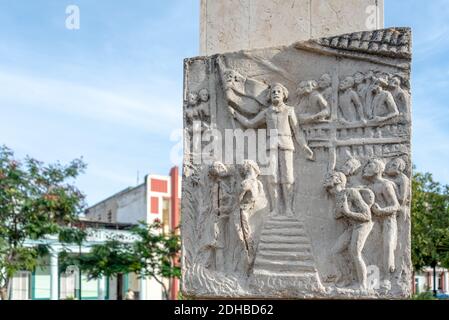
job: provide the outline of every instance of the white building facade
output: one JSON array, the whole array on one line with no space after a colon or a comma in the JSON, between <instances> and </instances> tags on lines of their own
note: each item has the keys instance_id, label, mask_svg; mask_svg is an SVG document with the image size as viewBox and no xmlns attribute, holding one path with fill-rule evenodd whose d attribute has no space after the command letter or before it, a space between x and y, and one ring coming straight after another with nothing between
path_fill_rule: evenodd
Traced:
<instances>
[{"instance_id":1,"label":"white building facade","mask_svg":"<svg viewBox=\"0 0 449 320\"><path fill-rule=\"evenodd\" d=\"M147 286L147 278L140 278L135 274L125 274L112 278L104 277L100 279L88 279L87 275L83 274L74 266L70 266L64 270L60 266L59 254L64 250L76 254L88 254L93 246L104 243L108 240L114 239L122 242L129 243L136 241L136 237L128 231L97 227L85 229L88 235L85 242L81 246L61 244L55 236L45 238L38 241L26 241L25 246L33 246L44 244L50 246L50 255L42 259L39 264L33 272L22 271L13 276L10 294L10 300L65 300L69 299L86 300L122 300L130 288L134 292L136 299L146 300Z\"/></svg>"}]
</instances>

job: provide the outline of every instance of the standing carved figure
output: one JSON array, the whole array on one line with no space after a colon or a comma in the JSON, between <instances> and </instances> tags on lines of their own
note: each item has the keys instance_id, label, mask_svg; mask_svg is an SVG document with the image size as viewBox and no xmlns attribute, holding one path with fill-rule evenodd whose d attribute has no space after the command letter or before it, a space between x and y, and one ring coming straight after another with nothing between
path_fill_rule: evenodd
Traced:
<instances>
[{"instance_id":1,"label":"standing carved figure","mask_svg":"<svg viewBox=\"0 0 449 320\"><path fill-rule=\"evenodd\" d=\"M209 121L210 123L210 115L208 102L209 100L209 93L207 89L203 88L198 92L189 92L187 99L186 117L190 135L195 131L202 132L210 128Z\"/></svg>"},{"instance_id":2,"label":"standing carved figure","mask_svg":"<svg viewBox=\"0 0 449 320\"><path fill-rule=\"evenodd\" d=\"M353 88L355 83L353 77L346 77L340 84L339 106L339 110L341 114L341 121L344 123L351 123L359 121L365 122L365 117L363 111L363 106L358 95Z\"/></svg>"},{"instance_id":3,"label":"standing carved figure","mask_svg":"<svg viewBox=\"0 0 449 320\"><path fill-rule=\"evenodd\" d=\"M318 86L321 94L329 106L332 104L333 93L332 86L332 79L330 75L326 73L322 75L318 81Z\"/></svg>"},{"instance_id":4,"label":"standing carved figure","mask_svg":"<svg viewBox=\"0 0 449 320\"><path fill-rule=\"evenodd\" d=\"M380 122L384 122L395 117L399 115L398 108L392 94L389 91L385 90L388 86L388 82L381 78L375 80L372 91L374 95L370 109L368 115L369 119L376 123Z\"/></svg>"},{"instance_id":5,"label":"standing carved figure","mask_svg":"<svg viewBox=\"0 0 449 320\"><path fill-rule=\"evenodd\" d=\"M359 289L367 289L367 268L362 253L366 240L372 229L373 225L370 208L374 202L374 194L368 189L363 190L368 196L364 197L369 199L367 201L362 197L361 190L353 188L346 188L346 176L340 172L334 172L327 177L324 185L327 191L335 197L336 204L335 219L342 219L347 227L343 234L339 237L335 245L331 250L333 259L338 267L340 274L337 278L337 284L342 283L347 286L350 280L345 278L342 272L345 268L342 253L348 249L356 270Z\"/></svg>"},{"instance_id":6,"label":"standing carved figure","mask_svg":"<svg viewBox=\"0 0 449 320\"><path fill-rule=\"evenodd\" d=\"M209 176L212 182L210 205L210 210L206 213L207 215L200 223L199 227L202 232L202 238L201 249L199 255L199 263L205 265L205 267L214 269L219 272L226 272L226 267L229 263L226 254L228 247L229 222L230 216L235 207L232 186L228 180L231 176L228 169L223 163L216 161L211 166L209 170Z\"/></svg>"},{"instance_id":7,"label":"standing carved figure","mask_svg":"<svg viewBox=\"0 0 449 320\"><path fill-rule=\"evenodd\" d=\"M396 103L399 111L401 115L407 115L409 114L410 102L410 94L405 90L401 87L401 82L402 84L401 78L397 76L396 76L391 79L389 83L389 87L393 96L394 100Z\"/></svg>"},{"instance_id":8,"label":"standing carved figure","mask_svg":"<svg viewBox=\"0 0 449 320\"><path fill-rule=\"evenodd\" d=\"M198 104L199 100L199 96L197 92L189 92L187 96L187 99L186 106L187 104L186 115L188 123L189 124L191 125L195 119L199 116L197 108L196 108Z\"/></svg>"},{"instance_id":9,"label":"standing carved figure","mask_svg":"<svg viewBox=\"0 0 449 320\"><path fill-rule=\"evenodd\" d=\"M361 72L358 72L354 75L355 89L363 106L365 106L367 101L367 95L369 88L370 84L369 84L365 75Z\"/></svg>"},{"instance_id":10,"label":"standing carved figure","mask_svg":"<svg viewBox=\"0 0 449 320\"><path fill-rule=\"evenodd\" d=\"M317 89L317 85L316 81L311 80L309 81L303 81L299 84L298 91L300 95L300 102L298 106L298 118L301 123L310 123L323 121L327 120L330 116L330 107L328 101L324 97Z\"/></svg>"},{"instance_id":11,"label":"standing carved figure","mask_svg":"<svg viewBox=\"0 0 449 320\"><path fill-rule=\"evenodd\" d=\"M366 119L370 119L372 116L372 109L371 111L372 104L375 94L374 90L375 84L375 82L377 79L373 70L369 70L365 75L366 91L364 106L364 110L366 118Z\"/></svg>"},{"instance_id":12,"label":"standing carved figure","mask_svg":"<svg viewBox=\"0 0 449 320\"><path fill-rule=\"evenodd\" d=\"M395 183L395 187L397 198L401 207L406 206L410 198L410 180L404 172L406 169L406 164L404 160L400 158L396 158L387 163L385 173L389 179Z\"/></svg>"},{"instance_id":13,"label":"standing carved figure","mask_svg":"<svg viewBox=\"0 0 449 320\"><path fill-rule=\"evenodd\" d=\"M373 159L368 161L363 170L363 177L369 182L368 187L374 192L375 198L375 202L372 208L372 213L381 219L382 223L383 241L384 266L386 274L395 272L395 252L397 245L397 213L400 208L400 204L396 195L395 187L394 183L382 177L385 170L385 165L381 159Z\"/></svg>"},{"instance_id":14,"label":"standing carved figure","mask_svg":"<svg viewBox=\"0 0 449 320\"><path fill-rule=\"evenodd\" d=\"M385 173L386 177L394 183L397 197L400 205L400 210L398 216L399 223L398 224L398 238L404 233L408 233L408 229L406 225L410 218L410 194L411 196L410 187L410 180L406 174L404 173L407 166L405 161L401 158L396 158L389 161L386 166ZM405 262L404 261L405 257L403 255L398 264L398 271L403 275ZM399 251L404 244L398 241L398 249Z\"/></svg>"},{"instance_id":15,"label":"standing carved figure","mask_svg":"<svg viewBox=\"0 0 449 320\"><path fill-rule=\"evenodd\" d=\"M257 179L260 174L260 169L256 162L249 160L245 160L241 168L243 179L239 196L239 209L236 213L237 219L234 219L235 228L240 242L237 249L240 253L236 256L239 265L243 264L243 270L246 274L249 272L253 265L255 257L255 247L253 235L250 224L250 218L256 211L264 206L265 196L262 183Z\"/></svg>"},{"instance_id":16,"label":"standing carved figure","mask_svg":"<svg viewBox=\"0 0 449 320\"><path fill-rule=\"evenodd\" d=\"M293 168L293 155L295 148L293 140L293 136L304 151L309 160L313 160L313 152L308 146L303 132L299 128L298 122L293 108L285 104L288 98L288 91L282 84L276 83L270 86L270 107L266 108L256 115L253 119L249 120L229 106L230 113L245 127L250 128L257 128L263 125L267 125L268 138L276 143L270 143L269 147L271 162L271 168L274 170L270 176L269 190L272 214L278 214L282 212L279 207L278 195L282 193L282 203L287 215L293 215L293 187L295 182Z\"/></svg>"},{"instance_id":17,"label":"standing carved figure","mask_svg":"<svg viewBox=\"0 0 449 320\"><path fill-rule=\"evenodd\" d=\"M199 103L198 110L200 118L200 119L206 123L210 121L210 117L209 102L210 97L208 89L204 88L199 91L198 96L199 94Z\"/></svg>"},{"instance_id":18,"label":"standing carved figure","mask_svg":"<svg viewBox=\"0 0 449 320\"><path fill-rule=\"evenodd\" d=\"M360 186L361 184L357 179L357 172L358 174L360 167L361 169L361 163L358 159L351 157L341 166L340 170L343 174L344 173L348 181L347 180L347 185L354 188Z\"/></svg>"}]
</instances>

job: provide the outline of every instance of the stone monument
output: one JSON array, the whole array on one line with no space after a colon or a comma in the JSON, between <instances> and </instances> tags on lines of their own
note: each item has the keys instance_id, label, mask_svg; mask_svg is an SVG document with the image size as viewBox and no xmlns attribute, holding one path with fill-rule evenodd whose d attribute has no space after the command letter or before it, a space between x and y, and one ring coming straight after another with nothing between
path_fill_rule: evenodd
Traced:
<instances>
[{"instance_id":1,"label":"stone monument","mask_svg":"<svg viewBox=\"0 0 449 320\"><path fill-rule=\"evenodd\" d=\"M233 52L185 60L184 105L185 139L182 196L182 290L186 296L206 298L406 298L411 294L410 191L411 162L410 155L411 117L410 87L411 31L407 27L358 32L297 42L291 45Z\"/></svg>"}]
</instances>

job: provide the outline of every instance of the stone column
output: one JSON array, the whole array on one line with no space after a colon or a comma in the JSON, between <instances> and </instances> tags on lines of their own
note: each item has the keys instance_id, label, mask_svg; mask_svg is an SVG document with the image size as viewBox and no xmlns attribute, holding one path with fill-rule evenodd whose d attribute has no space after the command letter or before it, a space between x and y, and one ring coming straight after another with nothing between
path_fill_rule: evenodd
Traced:
<instances>
[{"instance_id":1,"label":"stone column","mask_svg":"<svg viewBox=\"0 0 449 320\"><path fill-rule=\"evenodd\" d=\"M346 33L379 29L384 27L384 5L383 0L292 0L288 1L258 0L201 0L200 41L200 55L211 55L217 53L285 45L289 45L295 42L316 38L333 36Z\"/></svg>"},{"instance_id":2,"label":"stone column","mask_svg":"<svg viewBox=\"0 0 449 320\"><path fill-rule=\"evenodd\" d=\"M142 300L147 300L147 279L146 277L142 277L141 279L140 277L140 292L139 299Z\"/></svg>"},{"instance_id":3,"label":"stone column","mask_svg":"<svg viewBox=\"0 0 449 320\"><path fill-rule=\"evenodd\" d=\"M444 292L447 293L449 292L449 273L446 269L443 273L444 285Z\"/></svg>"},{"instance_id":4,"label":"stone column","mask_svg":"<svg viewBox=\"0 0 449 320\"><path fill-rule=\"evenodd\" d=\"M103 276L99 279L98 296L98 300L105 300L106 294L106 288L107 288L106 284L107 278L104 276Z\"/></svg>"},{"instance_id":5,"label":"stone column","mask_svg":"<svg viewBox=\"0 0 449 320\"><path fill-rule=\"evenodd\" d=\"M51 300L59 300L59 265L58 260L59 252L55 251L54 250L51 254L50 259L50 266L51 286L51 294L50 296Z\"/></svg>"}]
</instances>

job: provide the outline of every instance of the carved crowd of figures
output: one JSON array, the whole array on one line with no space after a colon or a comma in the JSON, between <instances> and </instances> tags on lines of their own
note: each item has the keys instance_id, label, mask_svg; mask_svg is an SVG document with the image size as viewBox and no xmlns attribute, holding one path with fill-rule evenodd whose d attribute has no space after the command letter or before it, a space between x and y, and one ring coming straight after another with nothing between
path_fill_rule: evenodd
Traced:
<instances>
[{"instance_id":1,"label":"carved crowd of figures","mask_svg":"<svg viewBox=\"0 0 449 320\"><path fill-rule=\"evenodd\" d=\"M204 212L197 226L200 234L199 245L195 263L205 268L219 273L228 274L232 273L237 274L248 275L254 263L256 251L253 232L250 221L251 216L261 208L266 207L263 185L258 179L260 170L256 162L246 159L240 167L228 166L218 161L214 162L209 168L208 181L211 187L210 204Z\"/></svg>"},{"instance_id":2,"label":"carved crowd of figures","mask_svg":"<svg viewBox=\"0 0 449 320\"><path fill-rule=\"evenodd\" d=\"M364 124L369 123L375 124L382 123L399 116L409 115L410 99L410 95L408 89L409 85L402 74L391 74L383 72L370 71L365 73L358 72L351 76L347 76L339 79L338 96L338 121L343 124L360 123ZM297 107L298 116L301 123L317 123L330 121L333 89L332 91L332 79L330 75L326 73L320 77L319 81L313 80L308 80L300 82L297 91L300 97L300 101Z\"/></svg>"},{"instance_id":3,"label":"carved crowd of figures","mask_svg":"<svg viewBox=\"0 0 449 320\"><path fill-rule=\"evenodd\" d=\"M380 224L382 235L382 261L379 267L384 277L382 284L387 287L391 285L389 274L393 274L396 270L395 252L398 244L398 216L402 214L404 220L409 218L407 209L410 198L410 180L406 174L407 168L406 162L400 157L389 160L386 164L383 159L371 159L363 166L357 158L349 158L338 171L330 173L326 178L324 184L325 188L335 199L336 208L334 218L343 222L346 227L344 232L338 239L331 251L332 259L337 268L336 283L345 287L350 286L352 278L348 266L343 257L344 251L348 250L350 257L355 268L358 281L357 286L363 289L367 289L367 268L362 255L362 251L375 222Z\"/></svg>"}]
</instances>

